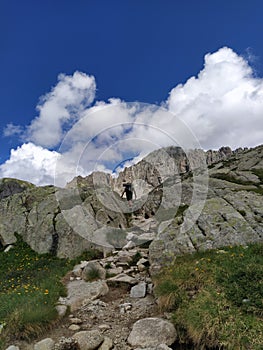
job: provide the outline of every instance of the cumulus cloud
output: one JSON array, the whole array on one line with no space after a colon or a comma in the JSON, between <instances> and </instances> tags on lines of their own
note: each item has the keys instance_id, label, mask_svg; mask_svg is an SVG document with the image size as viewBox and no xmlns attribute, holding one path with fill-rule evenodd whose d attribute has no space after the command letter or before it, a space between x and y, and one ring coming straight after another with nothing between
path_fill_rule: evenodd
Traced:
<instances>
[{"instance_id":1,"label":"cumulus cloud","mask_svg":"<svg viewBox=\"0 0 263 350\"><path fill-rule=\"evenodd\" d=\"M34 119L28 128L27 133L27 139L35 143L44 147L53 147L60 143L64 135L63 128L67 123L71 123L82 117L82 113L93 101L95 97L96 86L94 77L77 71L71 76L60 74L58 78L58 83L49 93L42 97L40 102L37 107L40 115Z\"/></svg>"},{"instance_id":2,"label":"cumulus cloud","mask_svg":"<svg viewBox=\"0 0 263 350\"><path fill-rule=\"evenodd\" d=\"M28 138L30 142L12 151L10 159L0 166L0 175L20 178L39 184L54 183L62 187L76 175L86 175L95 170L111 171L139 160L154 149L171 145L179 145L185 149L194 148L216 149L228 145L233 148L259 145L263 139L263 80L254 76L253 71L248 62L229 48L224 47L214 53L210 53L205 56L203 68L196 77L192 77L183 84L179 84L171 90L167 99L162 103L162 107L138 103L128 103L117 98L113 98L108 101L98 101L91 106L95 96L96 86L94 77L76 71L72 76L60 75L58 83L41 101L37 107L39 114L28 128ZM7 135L21 132L19 128L11 124L5 128ZM51 150L58 145L56 152Z\"/></svg>"},{"instance_id":3,"label":"cumulus cloud","mask_svg":"<svg viewBox=\"0 0 263 350\"><path fill-rule=\"evenodd\" d=\"M52 184L54 180L55 169L57 160L61 155L54 151L50 151L41 147L42 146L37 146L32 143L26 143L19 147L15 150L11 150L11 154L9 159L5 163L0 166L0 176L3 177L17 178L22 180L29 181L38 185Z\"/></svg>"},{"instance_id":4,"label":"cumulus cloud","mask_svg":"<svg viewBox=\"0 0 263 350\"><path fill-rule=\"evenodd\" d=\"M181 84L175 87L170 93L167 103L168 109L174 113L191 127L204 148L217 148L223 145L228 145L234 148L242 146L254 146L263 142L263 79L258 79L253 76L253 71L246 60L235 53L232 49L224 47L212 54L206 54L204 67L197 77L191 77L185 84Z\"/></svg>"}]
</instances>

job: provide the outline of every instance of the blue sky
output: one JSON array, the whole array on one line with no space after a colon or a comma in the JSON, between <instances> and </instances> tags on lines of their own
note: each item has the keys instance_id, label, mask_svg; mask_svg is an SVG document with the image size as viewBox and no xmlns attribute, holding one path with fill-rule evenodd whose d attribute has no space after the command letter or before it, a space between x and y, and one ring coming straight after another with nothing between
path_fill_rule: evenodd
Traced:
<instances>
[{"instance_id":1,"label":"blue sky","mask_svg":"<svg viewBox=\"0 0 263 350\"><path fill-rule=\"evenodd\" d=\"M253 146L262 142L262 109L263 46L262 42L263 24L262 18L263 4L261 0L179 1L175 0L80 0L72 1L66 0L26 1L0 0L0 61L1 67L0 94L1 98L0 111L1 148L0 153L0 175L18 177L42 184L51 182L47 169L43 175L43 163L52 173L54 151L60 154L60 146L66 133L81 117L89 115L88 108L93 108L99 101L114 109L117 102L107 102L110 97L126 103L132 101L161 105L179 116L192 127L203 148L215 148L228 144L233 147L242 146ZM59 107L63 99L59 93L54 97L51 92L59 85L69 84L69 77L76 82L83 78L87 84L81 90L88 98L83 95L81 100L74 97L74 102L66 104L69 115L57 119L57 114L53 111L47 122L54 121L54 143L48 135L46 141L42 139L52 131L52 126L45 130L48 116L40 117L40 111L49 98L55 99L59 96ZM236 125L238 113L244 110L243 100L237 98L238 94L253 95L245 106L254 113L247 124L255 124L255 129L247 130L251 137L243 136L247 126L243 121L245 117ZM207 96L209 101L208 105L216 114L209 120L206 100L202 105L200 96ZM222 94L225 73L227 86L232 86L227 97ZM214 85L220 87L213 96L207 95L214 77ZM35 160L32 164L26 163L27 172L22 174L23 160L27 157ZM115 154L113 168L124 159ZM199 113L200 131L194 113ZM140 149L134 149L134 155L143 154ZM225 124L238 132L226 131ZM114 140L123 138L124 133L114 137ZM124 114L130 109L121 105ZM34 167L36 173L31 178L31 171ZM96 128L97 133L104 127L100 122L100 129ZM229 106L229 95L234 105ZM82 169L83 175L91 169ZM207 54L211 54L210 59L204 60ZM12 148L15 156L9 156ZM220 67L219 73L218 62L223 62ZM192 103L192 110L186 109ZM142 130L137 130L138 135L142 134ZM133 129L133 137L138 137ZM149 148L141 146L145 152ZM84 127L89 128L89 121ZM207 73L211 80L206 79ZM16 153L19 146L20 154ZM215 110L220 103L220 108Z\"/></svg>"}]
</instances>

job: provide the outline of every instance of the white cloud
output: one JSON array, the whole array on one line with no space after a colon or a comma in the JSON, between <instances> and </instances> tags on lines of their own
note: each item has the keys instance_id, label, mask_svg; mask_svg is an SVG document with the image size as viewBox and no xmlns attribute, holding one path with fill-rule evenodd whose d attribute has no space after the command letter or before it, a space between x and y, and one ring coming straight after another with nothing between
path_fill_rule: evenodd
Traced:
<instances>
[{"instance_id":1,"label":"white cloud","mask_svg":"<svg viewBox=\"0 0 263 350\"><path fill-rule=\"evenodd\" d=\"M247 61L246 61L229 48L224 47L212 54L205 55L205 62L203 70L199 73L197 78L191 77L185 84L181 84L172 89L167 104L169 109L190 126L204 148L216 148L226 145L236 148L240 146L254 146L263 142L263 79L258 79L253 76L253 72Z\"/></svg>"},{"instance_id":2,"label":"white cloud","mask_svg":"<svg viewBox=\"0 0 263 350\"><path fill-rule=\"evenodd\" d=\"M3 131L3 136L8 137L16 135L21 135L23 132L23 127L19 125L15 125L12 123L8 123L10 124L7 124Z\"/></svg>"},{"instance_id":3,"label":"white cloud","mask_svg":"<svg viewBox=\"0 0 263 350\"><path fill-rule=\"evenodd\" d=\"M178 145L184 148L218 148L227 144L233 148L259 145L263 139L263 79L255 78L249 63L229 48L222 48L216 52L205 56L204 67L196 77L191 77L185 84L181 84L172 89L167 100L162 103L163 107L137 103L127 103L116 98L111 99L107 102L101 101L90 107L95 95L96 86L94 77L76 71L72 76L60 75L58 83L42 100L38 106L39 116L33 120L28 129L28 136L33 143L28 143L12 151L10 159L0 167L0 175L21 178L37 184L55 183L61 186L77 175L86 175L94 170L115 168L126 160L126 164L131 164L130 157L137 161L156 148L172 145ZM6 134L18 133L20 129L11 124L6 129ZM60 143L60 149L55 153L39 146L50 148ZM66 130L69 125L73 126Z\"/></svg>"},{"instance_id":4,"label":"white cloud","mask_svg":"<svg viewBox=\"0 0 263 350\"><path fill-rule=\"evenodd\" d=\"M39 116L34 119L28 128L28 132L27 139L39 145L46 147L53 147L60 143L64 135L63 128L67 123L71 123L81 118L83 112L93 101L95 96L96 86L94 77L77 71L71 76L60 74L58 78L58 83L50 92L41 98L41 103L36 107L39 112Z\"/></svg>"},{"instance_id":5,"label":"white cloud","mask_svg":"<svg viewBox=\"0 0 263 350\"><path fill-rule=\"evenodd\" d=\"M0 177L7 177L16 178L34 183L38 185L45 185L54 183L55 168L57 160L60 156L57 152L48 150L41 147L42 146L37 146L32 143L26 143L16 149L17 150L12 149L10 158L4 163L0 167Z\"/></svg>"}]
</instances>

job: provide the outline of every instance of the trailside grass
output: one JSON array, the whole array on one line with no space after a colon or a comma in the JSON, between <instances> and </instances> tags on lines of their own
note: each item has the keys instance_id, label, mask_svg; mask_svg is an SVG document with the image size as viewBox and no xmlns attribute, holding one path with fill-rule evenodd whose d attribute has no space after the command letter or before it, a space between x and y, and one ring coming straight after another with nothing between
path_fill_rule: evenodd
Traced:
<instances>
[{"instance_id":1,"label":"trailside grass","mask_svg":"<svg viewBox=\"0 0 263 350\"><path fill-rule=\"evenodd\" d=\"M159 298L159 305L161 309L171 311L173 315L173 320L178 333L179 343L192 345L194 349L217 349L256 350L263 349L263 244L254 244L244 247L230 247L177 257L172 265L162 271L154 280L156 294Z\"/></svg>"},{"instance_id":2,"label":"trailside grass","mask_svg":"<svg viewBox=\"0 0 263 350\"><path fill-rule=\"evenodd\" d=\"M90 252L76 260L60 259L50 254L36 254L17 234L17 241L12 249L7 252L0 251L0 349L4 347L6 343L16 340L29 340L38 336L53 325L58 318L58 316L55 306L60 296L66 296L66 289L62 282L62 277L66 275L81 258L93 258L96 252Z\"/></svg>"}]
</instances>

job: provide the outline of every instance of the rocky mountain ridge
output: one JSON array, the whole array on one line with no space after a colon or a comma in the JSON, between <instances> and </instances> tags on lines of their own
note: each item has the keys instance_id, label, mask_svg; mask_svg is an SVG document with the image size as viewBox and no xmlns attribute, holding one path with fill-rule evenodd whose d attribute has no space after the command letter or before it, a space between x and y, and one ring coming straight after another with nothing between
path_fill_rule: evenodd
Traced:
<instances>
[{"instance_id":1,"label":"rocky mountain ridge","mask_svg":"<svg viewBox=\"0 0 263 350\"><path fill-rule=\"evenodd\" d=\"M118 178L112 178L109 174L93 173L85 178L77 177L63 189L52 186L38 187L26 182L13 179L2 179L0 183L0 245L4 247L16 241L15 233L19 233L32 249L40 253L52 252L60 257L75 257L94 245L99 247L106 252L122 247L127 244L127 235L133 233L134 243L139 244L153 239L154 256L158 256L157 249L158 244L161 251L169 244L168 255L182 253L200 249L207 249L226 244L242 244L246 242L256 241L262 239L262 189L263 145L252 149L240 149L233 151L227 147L223 147L218 151L193 150L186 153L178 147L170 147L153 152L140 162L120 173ZM134 199L132 209L120 196L124 179L133 183L137 193L137 200ZM194 222L195 216L199 220ZM185 230L188 224L189 230Z\"/></svg>"}]
</instances>

